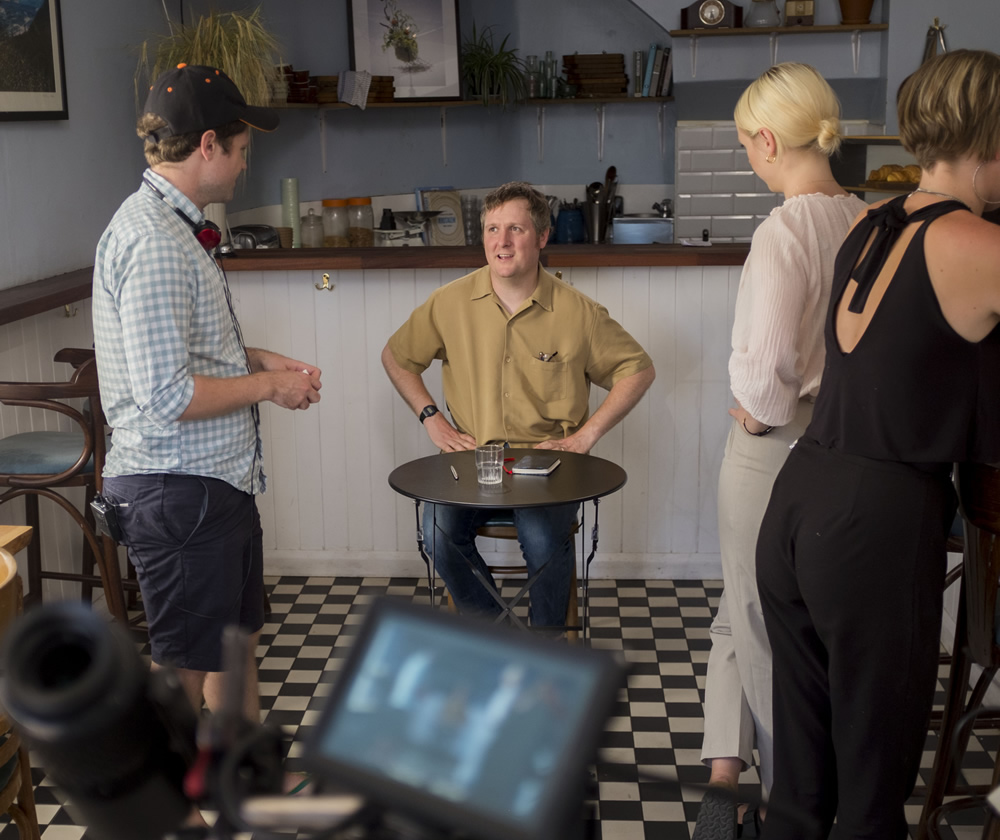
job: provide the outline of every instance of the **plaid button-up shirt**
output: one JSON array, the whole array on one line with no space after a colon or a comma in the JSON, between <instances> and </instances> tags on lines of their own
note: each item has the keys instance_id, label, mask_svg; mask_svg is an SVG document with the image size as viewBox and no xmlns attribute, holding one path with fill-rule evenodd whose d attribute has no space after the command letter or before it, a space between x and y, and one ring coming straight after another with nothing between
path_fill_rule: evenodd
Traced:
<instances>
[{"instance_id":1,"label":"plaid button-up shirt","mask_svg":"<svg viewBox=\"0 0 1000 840\"><path fill-rule=\"evenodd\" d=\"M257 424L250 407L210 419L178 421L194 396L194 376L233 377L248 374L246 354L239 339L223 273L193 235L191 227L175 211L175 207L196 223L204 218L195 205L166 180L147 169L143 177L162 193L162 199L145 183L123 202L98 244L95 262L93 312L96 353L103 407L114 434L104 470L105 477L149 473L178 473L218 478L248 493L264 491Z\"/></svg>"}]
</instances>

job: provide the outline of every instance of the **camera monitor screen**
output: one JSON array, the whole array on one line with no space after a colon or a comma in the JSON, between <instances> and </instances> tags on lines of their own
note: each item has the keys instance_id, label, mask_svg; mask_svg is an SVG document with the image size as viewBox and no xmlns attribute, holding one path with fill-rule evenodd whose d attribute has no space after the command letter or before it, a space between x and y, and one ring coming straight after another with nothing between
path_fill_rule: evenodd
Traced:
<instances>
[{"instance_id":1,"label":"camera monitor screen","mask_svg":"<svg viewBox=\"0 0 1000 840\"><path fill-rule=\"evenodd\" d=\"M594 758L602 730L626 677L623 664L609 652L578 647L402 601L383 599L374 602L305 750L305 758L317 775L364 795L371 802L416 820L435 833L457 833L483 840L545 840L568 836L567 827L582 811L588 762Z\"/></svg>"}]
</instances>

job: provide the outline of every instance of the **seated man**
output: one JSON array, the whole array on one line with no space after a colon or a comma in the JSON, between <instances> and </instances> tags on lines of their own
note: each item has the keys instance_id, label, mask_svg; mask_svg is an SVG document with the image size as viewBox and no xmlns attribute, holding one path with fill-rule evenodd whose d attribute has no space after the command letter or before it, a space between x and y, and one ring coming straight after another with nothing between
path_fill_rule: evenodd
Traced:
<instances>
[{"instance_id":1,"label":"seated man","mask_svg":"<svg viewBox=\"0 0 1000 840\"><path fill-rule=\"evenodd\" d=\"M527 183L513 182L496 189L483 199L483 239L488 266L437 289L390 338L381 356L391 382L420 420L433 442L443 451L469 450L487 442L586 453L635 406L655 377L650 357L604 308L540 267L539 255L549 235L550 213L544 197ZM574 552L571 533L579 505L569 505L514 510L514 521L529 574L550 563L531 589L529 619L534 626L564 625ZM426 504L424 530L438 571L460 610L498 615L501 607L477 580L469 564L491 576L475 545L476 529L492 515L490 510ZM455 425L451 424L434 404L420 374L436 359L441 359L445 400ZM601 407L588 417L590 382L610 390ZM434 519L439 533L433 539Z\"/></svg>"}]
</instances>

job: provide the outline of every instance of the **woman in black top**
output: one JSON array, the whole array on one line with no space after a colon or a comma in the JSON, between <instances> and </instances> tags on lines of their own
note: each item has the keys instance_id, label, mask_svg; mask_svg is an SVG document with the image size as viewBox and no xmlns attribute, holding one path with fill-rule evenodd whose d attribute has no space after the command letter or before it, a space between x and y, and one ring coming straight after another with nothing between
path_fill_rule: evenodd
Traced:
<instances>
[{"instance_id":1,"label":"woman in black top","mask_svg":"<svg viewBox=\"0 0 1000 840\"><path fill-rule=\"evenodd\" d=\"M957 501L949 477L953 461L1000 461L1000 229L980 217L986 207L1000 205L1000 56L982 51L955 51L929 61L901 85L898 101L901 142L922 167L920 186L912 193L876 205L857 221L838 256L826 329L827 364L812 421L778 476L761 529L757 551L758 582L774 664L775 775L766 833L768 840L809 840L816 837L900 839L908 836L903 807L915 781L927 729L937 667L946 539Z\"/></svg>"}]
</instances>

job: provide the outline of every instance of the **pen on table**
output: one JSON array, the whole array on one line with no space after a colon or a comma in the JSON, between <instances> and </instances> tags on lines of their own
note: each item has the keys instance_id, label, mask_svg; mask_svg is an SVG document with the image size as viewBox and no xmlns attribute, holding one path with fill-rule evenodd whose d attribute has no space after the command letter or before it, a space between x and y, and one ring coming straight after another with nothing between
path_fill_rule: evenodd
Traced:
<instances>
[{"instance_id":1,"label":"pen on table","mask_svg":"<svg viewBox=\"0 0 1000 840\"><path fill-rule=\"evenodd\" d=\"M454 465L450 465L450 469L454 479L458 481L459 477L457 471Z\"/></svg>"}]
</instances>

